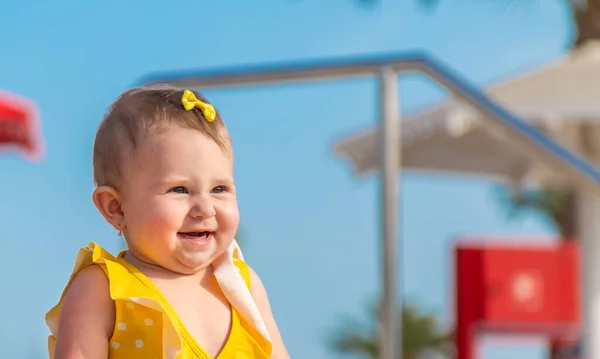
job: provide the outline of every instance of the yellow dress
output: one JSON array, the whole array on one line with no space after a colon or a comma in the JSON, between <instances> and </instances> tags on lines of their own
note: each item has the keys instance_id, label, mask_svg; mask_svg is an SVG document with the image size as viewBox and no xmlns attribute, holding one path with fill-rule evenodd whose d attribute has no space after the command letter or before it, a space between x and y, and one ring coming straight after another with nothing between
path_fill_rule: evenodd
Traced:
<instances>
[{"instance_id":1,"label":"yellow dress","mask_svg":"<svg viewBox=\"0 0 600 359\"><path fill-rule=\"evenodd\" d=\"M46 314L46 322L52 334L49 336L48 345L50 359L54 359L54 351L58 321L63 296L75 275L81 270L92 263L100 266L109 278L111 298L115 301L116 317L113 335L110 341L109 359L211 359L204 349L196 342L174 310L157 288L145 275L123 259L124 252L115 257L93 242L89 246L80 250L71 276L59 303ZM270 342L232 308L232 322L230 334L222 350L216 359L269 359L272 351ZM236 259L234 263L240 272L247 286L250 287L250 269L246 263Z\"/></svg>"}]
</instances>

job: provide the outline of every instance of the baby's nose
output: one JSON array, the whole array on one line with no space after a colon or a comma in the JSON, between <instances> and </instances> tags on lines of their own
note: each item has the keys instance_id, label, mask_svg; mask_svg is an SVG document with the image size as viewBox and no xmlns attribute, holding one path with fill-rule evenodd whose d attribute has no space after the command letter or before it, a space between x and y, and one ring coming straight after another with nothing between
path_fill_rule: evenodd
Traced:
<instances>
[{"instance_id":1,"label":"baby's nose","mask_svg":"<svg viewBox=\"0 0 600 359\"><path fill-rule=\"evenodd\" d=\"M195 218L209 218L215 216L216 212L211 196L199 196L195 204L190 211L190 215Z\"/></svg>"}]
</instances>

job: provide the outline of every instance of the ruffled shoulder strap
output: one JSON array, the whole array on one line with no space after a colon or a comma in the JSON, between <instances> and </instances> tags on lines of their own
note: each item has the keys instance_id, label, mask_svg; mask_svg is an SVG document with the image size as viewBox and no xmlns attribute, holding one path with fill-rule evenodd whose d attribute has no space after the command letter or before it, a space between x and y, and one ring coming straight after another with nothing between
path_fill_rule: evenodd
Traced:
<instances>
[{"instance_id":1,"label":"ruffled shoulder strap","mask_svg":"<svg viewBox=\"0 0 600 359\"><path fill-rule=\"evenodd\" d=\"M106 274L110 283L110 295L113 300L125 298L138 297L152 297L155 295L142 283L141 283L131 271L123 265L123 259L115 257L92 241L88 246L80 249L77 255L74 267L67 283L62 293L59 302L45 315L45 320L52 334L56 334L58 323L58 318L64 297L70 285L77 274L88 265L95 264L100 266Z\"/></svg>"}]
</instances>

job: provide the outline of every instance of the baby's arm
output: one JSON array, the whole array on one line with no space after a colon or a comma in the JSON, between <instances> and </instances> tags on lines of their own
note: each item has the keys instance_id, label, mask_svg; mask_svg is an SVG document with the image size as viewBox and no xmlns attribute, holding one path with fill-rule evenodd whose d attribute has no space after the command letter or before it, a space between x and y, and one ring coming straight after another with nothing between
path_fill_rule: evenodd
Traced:
<instances>
[{"instance_id":1,"label":"baby's arm","mask_svg":"<svg viewBox=\"0 0 600 359\"><path fill-rule=\"evenodd\" d=\"M254 270L251 270L251 293L264 321L271 340L273 349L271 359L291 359L284 344L272 312L270 304L266 290L261 280Z\"/></svg>"},{"instance_id":2,"label":"baby's arm","mask_svg":"<svg viewBox=\"0 0 600 359\"><path fill-rule=\"evenodd\" d=\"M102 269L96 265L90 265L79 272L70 285L64 298L60 313L56 338L55 359L107 359L110 338L114 329L115 311L114 301L110 298L109 285L108 279Z\"/></svg>"}]
</instances>

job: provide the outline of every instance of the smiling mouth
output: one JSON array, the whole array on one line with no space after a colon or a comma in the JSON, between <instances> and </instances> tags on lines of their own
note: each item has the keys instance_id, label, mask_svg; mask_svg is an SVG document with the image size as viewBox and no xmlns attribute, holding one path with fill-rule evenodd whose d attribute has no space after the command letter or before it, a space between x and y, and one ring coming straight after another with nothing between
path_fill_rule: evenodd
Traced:
<instances>
[{"instance_id":1,"label":"smiling mouth","mask_svg":"<svg viewBox=\"0 0 600 359\"><path fill-rule=\"evenodd\" d=\"M214 233L215 232L206 231L202 232L178 232L178 235L183 238L190 239L198 241L206 240L210 238Z\"/></svg>"}]
</instances>

